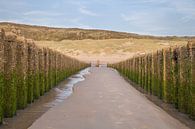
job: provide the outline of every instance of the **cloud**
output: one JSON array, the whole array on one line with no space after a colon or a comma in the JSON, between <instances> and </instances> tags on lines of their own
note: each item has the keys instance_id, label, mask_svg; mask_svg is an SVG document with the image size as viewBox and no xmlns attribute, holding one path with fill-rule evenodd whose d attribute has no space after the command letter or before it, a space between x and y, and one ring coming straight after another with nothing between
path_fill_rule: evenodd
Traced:
<instances>
[{"instance_id":1,"label":"cloud","mask_svg":"<svg viewBox=\"0 0 195 129\"><path fill-rule=\"evenodd\" d=\"M144 12L131 12L127 14L123 13L122 12L121 17L124 21L135 24L141 24L139 25L144 24L148 23L148 24L152 22L155 16L153 14L153 17L150 16L151 14Z\"/></svg>"},{"instance_id":2,"label":"cloud","mask_svg":"<svg viewBox=\"0 0 195 129\"><path fill-rule=\"evenodd\" d=\"M77 6L78 8L79 13L84 14L82 15L93 16L98 16L98 14L94 12L89 9L88 10L88 6L92 3L96 1L92 1L86 0L87 1L79 0L77 1L67 1L67 3L71 4L73 6Z\"/></svg>"},{"instance_id":3,"label":"cloud","mask_svg":"<svg viewBox=\"0 0 195 129\"><path fill-rule=\"evenodd\" d=\"M92 16L99 16L97 14L87 9L87 8L83 6L79 8L79 12L85 15Z\"/></svg>"},{"instance_id":4,"label":"cloud","mask_svg":"<svg viewBox=\"0 0 195 129\"><path fill-rule=\"evenodd\" d=\"M45 11L33 10L35 11L31 11L23 13L24 16L33 16L31 15L40 16L59 16L64 15L62 13L58 13Z\"/></svg>"}]
</instances>

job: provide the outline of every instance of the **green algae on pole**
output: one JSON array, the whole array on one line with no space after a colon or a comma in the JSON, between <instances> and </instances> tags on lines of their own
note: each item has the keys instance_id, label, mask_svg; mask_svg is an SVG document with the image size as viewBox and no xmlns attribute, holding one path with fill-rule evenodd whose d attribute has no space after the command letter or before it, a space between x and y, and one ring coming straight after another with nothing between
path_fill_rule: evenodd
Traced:
<instances>
[{"instance_id":1,"label":"green algae on pole","mask_svg":"<svg viewBox=\"0 0 195 129\"><path fill-rule=\"evenodd\" d=\"M13 117L16 113L17 109L24 109L27 105L27 103L32 103L36 99L38 99L40 95L44 95L45 92L48 91L62 80L67 78L67 71L69 71L69 76L80 70L88 66L88 64L79 61L65 56L59 52L55 52L47 48L44 48L44 51L36 46L32 40L27 40L24 38L19 37L14 34L10 33L8 35L4 35L4 31L1 31L0 36L0 123L2 123L3 117ZM52 76L48 73L51 68L54 74ZM49 56L51 56L51 53L54 60L49 60ZM54 59L57 54L59 58ZM51 79L53 84L51 85ZM49 66L52 65L54 66Z\"/></svg>"},{"instance_id":2,"label":"green algae on pole","mask_svg":"<svg viewBox=\"0 0 195 129\"><path fill-rule=\"evenodd\" d=\"M6 117L11 117L15 115L16 113L17 101L16 96L17 92L16 85L16 79L17 79L16 75L15 66L16 66L15 61L16 63L15 59L16 41L15 43L16 36L14 35L10 35L5 37L4 48L4 78L3 95L4 101L3 105L4 115Z\"/></svg>"},{"instance_id":3,"label":"green algae on pole","mask_svg":"<svg viewBox=\"0 0 195 129\"><path fill-rule=\"evenodd\" d=\"M16 77L17 77L16 81L17 95L17 108L20 109L24 109L27 105L27 91L26 78L27 66L26 68L27 54L27 48L25 44L26 44L26 41L23 39L17 42L16 53Z\"/></svg>"},{"instance_id":4,"label":"green algae on pole","mask_svg":"<svg viewBox=\"0 0 195 129\"><path fill-rule=\"evenodd\" d=\"M3 77L4 70L4 46L3 42L4 36L5 35L4 31L0 31L0 125L2 123L3 119L3 88L4 82L3 84L4 76Z\"/></svg>"}]
</instances>

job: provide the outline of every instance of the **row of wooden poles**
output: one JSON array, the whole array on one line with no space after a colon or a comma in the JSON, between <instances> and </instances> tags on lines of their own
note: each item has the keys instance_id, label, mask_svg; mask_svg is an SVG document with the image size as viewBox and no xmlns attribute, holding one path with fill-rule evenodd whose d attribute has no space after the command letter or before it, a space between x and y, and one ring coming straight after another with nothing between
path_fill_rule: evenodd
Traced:
<instances>
[{"instance_id":1,"label":"row of wooden poles","mask_svg":"<svg viewBox=\"0 0 195 129\"><path fill-rule=\"evenodd\" d=\"M140 55L122 62L110 65L112 67L116 69L123 75L132 81L136 83L140 87L148 94L157 96L165 102L172 104L181 112L186 113L193 119L195 119L195 43L191 41L186 46L176 47L172 47L157 51L157 52Z\"/></svg>"},{"instance_id":2,"label":"row of wooden poles","mask_svg":"<svg viewBox=\"0 0 195 129\"><path fill-rule=\"evenodd\" d=\"M32 40L27 40L23 38L19 38L13 35L6 35L2 29L0 32L0 122L1 124L4 117L11 117L16 114L17 109L24 109L27 105L31 103L36 99L43 95L53 87L57 85L59 82L89 65L84 63L68 57L58 52L51 50L47 48L40 48L35 45Z\"/></svg>"}]
</instances>

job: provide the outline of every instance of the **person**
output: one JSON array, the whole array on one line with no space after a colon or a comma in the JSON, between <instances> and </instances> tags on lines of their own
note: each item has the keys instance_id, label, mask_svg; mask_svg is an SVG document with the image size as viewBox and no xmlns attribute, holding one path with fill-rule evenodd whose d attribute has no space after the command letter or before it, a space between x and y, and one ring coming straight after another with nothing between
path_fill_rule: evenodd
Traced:
<instances>
[{"instance_id":1,"label":"person","mask_svg":"<svg viewBox=\"0 0 195 129\"><path fill-rule=\"evenodd\" d=\"M99 65L100 61L98 59L97 62L97 67L99 67L100 63Z\"/></svg>"}]
</instances>

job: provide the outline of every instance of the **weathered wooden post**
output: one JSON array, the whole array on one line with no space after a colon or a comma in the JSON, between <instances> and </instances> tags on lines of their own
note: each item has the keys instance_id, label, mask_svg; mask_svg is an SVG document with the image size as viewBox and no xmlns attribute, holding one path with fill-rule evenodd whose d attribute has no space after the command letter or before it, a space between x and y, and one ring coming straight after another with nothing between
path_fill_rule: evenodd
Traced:
<instances>
[{"instance_id":1,"label":"weathered wooden post","mask_svg":"<svg viewBox=\"0 0 195 129\"><path fill-rule=\"evenodd\" d=\"M3 121L3 90L4 82L3 84L4 75L3 77L4 71L4 44L5 40L4 42L5 34L4 30L1 30L0 33L0 125Z\"/></svg>"},{"instance_id":2,"label":"weathered wooden post","mask_svg":"<svg viewBox=\"0 0 195 129\"><path fill-rule=\"evenodd\" d=\"M192 41L194 42L190 42L188 45L189 53L190 57L191 67L189 74L190 73L189 79L190 81L190 100L189 104L191 105L189 105L190 111L190 116L194 121L195 119L195 41Z\"/></svg>"},{"instance_id":3,"label":"weathered wooden post","mask_svg":"<svg viewBox=\"0 0 195 129\"><path fill-rule=\"evenodd\" d=\"M16 82L16 73L15 69L16 63L15 57L16 47L16 43L15 41L17 37L14 35L7 35L5 36L4 49L4 85L3 90L4 104L3 102L4 116L7 117L11 117L16 114L17 104L16 93L17 95Z\"/></svg>"},{"instance_id":4,"label":"weathered wooden post","mask_svg":"<svg viewBox=\"0 0 195 129\"><path fill-rule=\"evenodd\" d=\"M39 62L38 60L39 64L39 84L40 94L41 96L44 95L45 84L44 83L44 54L43 56L44 52L43 54L43 49L39 49L38 52L39 58L38 56L39 60L38 58Z\"/></svg>"},{"instance_id":5,"label":"weathered wooden post","mask_svg":"<svg viewBox=\"0 0 195 129\"><path fill-rule=\"evenodd\" d=\"M144 70L145 72L144 67L144 56L142 56L141 59L141 78L142 82L141 80L142 84L142 88L144 89L144 83L145 85L144 76Z\"/></svg>"},{"instance_id":6,"label":"weathered wooden post","mask_svg":"<svg viewBox=\"0 0 195 129\"><path fill-rule=\"evenodd\" d=\"M145 93L149 92L146 90L148 90L147 79L147 55L145 55L144 58L144 90L147 92Z\"/></svg>"},{"instance_id":7,"label":"weathered wooden post","mask_svg":"<svg viewBox=\"0 0 195 129\"><path fill-rule=\"evenodd\" d=\"M48 82L48 49L46 48L43 49L44 57L44 81L45 87L45 91L46 93L49 89Z\"/></svg>"},{"instance_id":8,"label":"weathered wooden post","mask_svg":"<svg viewBox=\"0 0 195 129\"><path fill-rule=\"evenodd\" d=\"M178 64L179 60L178 58L179 52L178 46L177 49L176 47L173 51L172 64L173 71L172 69L173 72L172 73L173 75L172 76L174 91L174 104L177 109L178 107L178 94L179 80L179 62Z\"/></svg>"},{"instance_id":9,"label":"weathered wooden post","mask_svg":"<svg viewBox=\"0 0 195 129\"><path fill-rule=\"evenodd\" d=\"M52 50L49 49L48 56L48 61L49 59L48 64L48 81L49 89L53 88L52 87Z\"/></svg>"},{"instance_id":10,"label":"weathered wooden post","mask_svg":"<svg viewBox=\"0 0 195 129\"><path fill-rule=\"evenodd\" d=\"M16 81L17 95L17 108L20 109L24 109L27 105L27 88L26 79L27 65L26 67L27 61L27 53L26 40L24 39L19 39L21 40L17 40L16 53L16 79L17 77Z\"/></svg>"},{"instance_id":11,"label":"weathered wooden post","mask_svg":"<svg viewBox=\"0 0 195 129\"><path fill-rule=\"evenodd\" d=\"M139 55L138 60L138 83L141 87L141 57Z\"/></svg>"},{"instance_id":12,"label":"weathered wooden post","mask_svg":"<svg viewBox=\"0 0 195 129\"><path fill-rule=\"evenodd\" d=\"M158 53L158 96L161 100L163 97L163 84L162 86L163 78L163 55L162 50L159 50Z\"/></svg>"},{"instance_id":13,"label":"weathered wooden post","mask_svg":"<svg viewBox=\"0 0 195 129\"><path fill-rule=\"evenodd\" d=\"M33 69L34 67L33 73L34 77L33 86L34 84L33 93L33 97L34 99L38 99L40 96L40 91L39 76L39 71L40 73L39 68L39 54L38 56L39 52L39 48L37 47L35 47L34 52L33 59L34 57L34 65Z\"/></svg>"},{"instance_id":14,"label":"weathered wooden post","mask_svg":"<svg viewBox=\"0 0 195 129\"><path fill-rule=\"evenodd\" d=\"M129 58L127 61L126 72L127 78L129 78Z\"/></svg>"},{"instance_id":15,"label":"weathered wooden post","mask_svg":"<svg viewBox=\"0 0 195 129\"><path fill-rule=\"evenodd\" d=\"M155 89L155 75L154 72L155 74L154 65L154 60L155 62L154 56L154 52L152 52L151 55L151 94L154 95L155 95L156 90Z\"/></svg>"},{"instance_id":16,"label":"weathered wooden post","mask_svg":"<svg viewBox=\"0 0 195 129\"><path fill-rule=\"evenodd\" d=\"M133 58L132 71L132 73L133 81L136 82L136 78L135 73L136 68L135 64L136 66L135 61L135 55Z\"/></svg>"},{"instance_id":17,"label":"weathered wooden post","mask_svg":"<svg viewBox=\"0 0 195 129\"><path fill-rule=\"evenodd\" d=\"M174 49L172 46L170 49L170 79L169 77L170 81L171 85L170 83L171 89L171 99L170 103L176 104L175 103L175 88L176 90L175 83L175 69L174 54Z\"/></svg>"},{"instance_id":18,"label":"weathered wooden post","mask_svg":"<svg viewBox=\"0 0 195 129\"><path fill-rule=\"evenodd\" d=\"M179 47L179 63L178 61L179 65L179 77L178 81L179 79L178 96L178 108L180 112L185 112L185 99L184 101L185 95L185 88L184 90L185 82L185 71L184 73L185 69L184 60L184 55L182 55L186 53L184 53L185 49L184 51L185 48L183 47Z\"/></svg>"},{"instance_id":19,"label":"weathered wooden post","mask_svg":"<svg viewBox=\"0 0 195 129\"><path fill-rule=\"evenodd\" d=\"M139 84L139 58L140 57L136 56L136 83Z\"/></svg>"},{"instance_id":20,"label":"weathered wooden post","mask_svg":"<svg viewBox=\"0 0 195 129\"><path fill-rule=\"evenodd\" d=\"M129 62L129 79L132 79L132 59L130 59Z\"/></svg>"},{"instance_id":21,"label":"weathered wooden post","mask_svg":"<svg viewBox=\"0 0 195 129\"><path fill-rule=\"evenodd\" d=\"M165 60L166 64L165 70L163 71L167 72L163 74L165 74L165 83L164 81L165 85L163 86L166 86L166 89L164 89L164 92L166 92L166 102L170 103L174 102L172 101L173 99L172 100L173 93L172 95L173 89L173 83L171 78L172 74L172 65L171 61L172 55L172 49L170 48L168 49L166 49L165 53L167 53L163 56L165 56Z\"/></svg>"},{"instance_id":22,"label":"weathered wooden post","mask_svg":"<svg viewBox=\"0 0 195 129\"><path fill-rule=\"evenodd\" d=\"M152 65L152 55L150 52L148 55L148 60L147 58L148 62L147 65L148 63L147 68L148 72L147 70L147 74L148 78L147 76L148 80L148 91L151 95L152 93L152 88L151 83L152 85L152 77L151 79L152 71L152 67L151 69Z\"/></svg>"},{"instance_id":23,"label":"weathered wooden post","mask_svg":"<svg viewBox=\"0 0 195 129\"><path fill-rule=\"evenodd\" d=\"M27 64L28 68L27 69L27 76L28 74L27 79L27 99L28 103L32 103L34 98L33 92L34 86L34 52L35 46L32 41L28 40L27 43L28 54L27 55L27 61L28 59Z\"/></svg>"},{"instance_id":24,"label":"weathered wooden post","mask_svg":"<svg viewBox=\"0 0 195 129\"><path fill-rule=\"evenodd\" d=\"M54 73L55 85L57 84L57 52L55 52L54 55Z\"/></svg>"},{"instance_id":25,"label":"weathered wooden post","mask_svg":"<svg viewBox=\"0 0 195 129\"><path fill-rule=\"evenodd\" d=\"M180 102L179 107L180 111L187 113L191 112L190 111L190 107L189 109L191 102L189 100L191 99L190 92L191 86L190 88L191 71L192 66L191 65L191 55L192 48L189 43L187 46L185 46L181 47L180 52L180 72L179 70L180 74L179 73L180 77L180 87L179 91L180 99L179 98Z\"/></svg>"},{"instance_id":26,"label":"weathered wooden post","mask_svg":"<svg viewBox=\"0 0 195 129\"><path fill-rule=\"evenodd\" d=\"M153 76L154 80L154 95L158 96L159 90L159 84L158 80L159 82L158 78L158 74L159 70L158 65L158 54L156 51L153 56L153 58L154 62L153 60L154 66L154 78Z\"/></svg>"},{"instance_id":27,"label":"weathered wooden post","mask_svg":"<svg viewBox=\"0 0 195 129\"><path fill-rule=\"evenodd\" d=\"M167 102L167 85L166 80L167 82L166 78L167 72L166 66L167 68L166 57L166 53L167 55L166 50L167 49L163 49L162 52L162 93L163 101L166 102Z\"/></svg>"}]
</instances>

